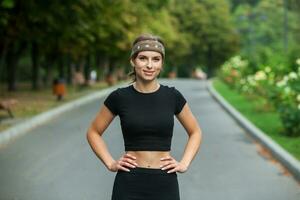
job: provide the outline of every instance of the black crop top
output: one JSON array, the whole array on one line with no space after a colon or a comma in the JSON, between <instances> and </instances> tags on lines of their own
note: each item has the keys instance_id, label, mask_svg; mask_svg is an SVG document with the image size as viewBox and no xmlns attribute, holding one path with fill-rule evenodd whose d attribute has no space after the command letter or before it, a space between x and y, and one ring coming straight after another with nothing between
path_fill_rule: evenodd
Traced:
<instances>
[{"instance_id":1,"label":"black crop top","mask_svg":"<svg viewBox=\"0 0 300 200\"><path fill-rule=\"evenodd\" d=\"M169 151L171 148L171 142L173 134L174 120L174 115L179 114L186 102L186 100L180 92L176 88L160 84L159 90L149 93L143 93L138 91L131 85L122 88L118 88L111 92L105 99L104 104L114 115L119 115L120 119L121 128L125 145L125 151Z\"/></svg>"}]
</instances>

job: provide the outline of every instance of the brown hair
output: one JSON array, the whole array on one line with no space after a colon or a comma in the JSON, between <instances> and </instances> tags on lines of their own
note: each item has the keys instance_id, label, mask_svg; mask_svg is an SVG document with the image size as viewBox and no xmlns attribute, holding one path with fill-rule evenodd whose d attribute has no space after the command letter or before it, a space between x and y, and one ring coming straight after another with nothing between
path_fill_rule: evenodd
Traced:
<instances>
[{"instance_id":1,"label":"brown hair","mask_svg":"<svg viewBox=\"0 0 300 200\"><path fill-rule=\"evenodd\" d=\"M147 33L146 34L142 34L137 37L132 44L132 48L136 43L143 41L148 40L158 41L159 42L164 46L164 43L160 37L158 36ZM135 68L133 68L133 70L128 73L128 76L133 76L133 79L131 83L135 82L136 81L136 77ZM130 58L130 59L134 60L137 56L139 52L137 52L133 54ZM162 56L164 60L164 55L162 55Z\"/></svg>"}]
</instances>

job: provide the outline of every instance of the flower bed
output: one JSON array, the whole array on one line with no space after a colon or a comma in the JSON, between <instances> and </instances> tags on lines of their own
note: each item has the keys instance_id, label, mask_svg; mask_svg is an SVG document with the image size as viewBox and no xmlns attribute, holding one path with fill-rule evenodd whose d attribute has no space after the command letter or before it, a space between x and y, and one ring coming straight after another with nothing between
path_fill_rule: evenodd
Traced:
<instances>
[{"instance_id":1,"label":"flower bed","mask_svg":"<svg viewBox=\"0 0 300 200\"><path fill-rule=\"evenodd\" d=\"M224 63L218 73L218 77L220 78L232 88L240 92L250 96L255 96L264 97L266 100L266 107L270 104L275 107L276 111L279 113L284 129L283 134L290 136L300 136L300 57L296 62L298 69L297 71L292 71L287 74L282 74L278 73L271 66L266 66L252 73L247 60L242 60L240 56L235 56Z\"/></svg>"}]
</instances>

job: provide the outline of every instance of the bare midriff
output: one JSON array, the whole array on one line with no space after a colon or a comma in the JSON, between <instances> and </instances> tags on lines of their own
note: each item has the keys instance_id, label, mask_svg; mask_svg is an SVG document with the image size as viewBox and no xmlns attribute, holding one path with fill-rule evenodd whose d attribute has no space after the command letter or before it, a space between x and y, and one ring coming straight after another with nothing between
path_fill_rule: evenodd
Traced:
<instances>
[{"instance_id":1,"label":"bare midriff","mask_svg":"<svg viewBox=\"0 0 300 200\"><path fill-rule=\"evenodd\" d=\"M161 161L160 159L162 158L170 155L170 151L126 151L126 153L127 153L135 157L137 157L136 158L135 162L139 165L137 167L149 168L160 169L160 165L164 164L165 161Z\"/></svg>"}]
</instances>

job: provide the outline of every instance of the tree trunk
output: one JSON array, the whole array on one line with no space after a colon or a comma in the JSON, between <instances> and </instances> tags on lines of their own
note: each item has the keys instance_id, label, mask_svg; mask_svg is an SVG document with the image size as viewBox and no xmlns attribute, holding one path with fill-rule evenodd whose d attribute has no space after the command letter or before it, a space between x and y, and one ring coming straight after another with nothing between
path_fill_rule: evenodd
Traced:
<instances>
[{"instance_id":1,"label":"tree trunk","mask_svg":"<svg viewBox=\"0 0 300 200\"><path fill-rule=\"evenodd\" d=\"M210 44L209 46L206 56L207 54L206 58L207 62L207 77L208 79L214 76L214 65L213 58L213 54L212 49Z\"/></svg>"},{"instance_id":2,"label":"tree trunk","mask_svg":"<svg viewBox=\"0 0 300 200\"><path fill-rule=\"evenodd\" d=\"M6 59L7 75L7 86L8 91L15 91L16 89L16 60L13 51L13 49L9 49L6 55Z\"/></svg>"},{"instance_id":3,"label":"tree trunk","mask_svg":"<svg viewBox=\"0 0 300 200\"><path fill-rule=\"evenodd\" d=\"M18 61L21 54L24 50L26 46L26 43L24 42L20 42L20 44L17 44L17 42L11 42L7 47L6 58L5 58L7 70L7 86L8 91L14 91L17 89L16 84L16 73Z\"/></svg>"},{"instance_id":4,"label":"tree trunk","mask_svg":"<svg viewBox=\"0 0 300 200\"><path fill-rule=\"evenodd\" d=\"M46 57L45 64L45 77L44 86L46 86L47 87L52 85L53 75L53 70L52 70L53 68L54 60L48 57Z\"/></svg>"},{"instance_id":5,"label":"tree trunk","mask_svg":"<svg viewBox=\"0 0 300 200\"><path fill-rule=\"evenodd\" d=\"M108 57L105 57L103 63L103 74L105 78L109 73L109 71L110 61Z\"/></svg>"},{"instance_id":6,"label":"tree trunk","mask_svg":"<svg viewBox=\"0 0 300 200\"><path fill-rule=\"evenodd\" d=\"M58 66L59 78L65 78L64 67L64 62L63 57L64 56L60 55L58 57Z\"/></svg>"},{"instance_id":7,"label":"tree trunk","mask_svg":"<svg viewBox=\"0 0 300 200\"><path fill-rule=\"evenodd\" d=\"M4 40L2 44L2 40L0 44L0 50L1 48L0 53L0 83L5 82L4 80L5 78L5 72L4 74L5 70L4 72L5 68L4 70L5 66L5 58L7 47L5 46L7 46L5 41Z\"/></svg>"},{"instance_id":8,"label":"tree trunk","mask_svg":"<svg viewBox=\"0 0 300 200\"><path fill-rule=\"evenodd\" d=\"M100 75L102 71L101 68L102 70L101 65L100 54L96 53L95 56L95 63L96 67L97 71L96 69L97 73L97 79L96 80L98 81L102 79L103 79L103 75L102 78Z\"/></svg>"},{"instance_id":9,"label":"tree trunk","mask_svg":"<svg viewBox=\"0 0 300 200\"><path fill-rule=\"evenodd\" d=\"M67 84L71 85L72 83L72 74L73 76L72 69L72 64L70 55L67 55L67 56L66 60L67 58L66 64L67 62Z\"/></svg>"},{"instance_id":10,"label":"tree trunk","mask_svg":"<svg viewBox=\"0 0 300 200\"><path fill-rule=\"evenodd\" d=\"M90 56L89 53L86 57L86 61L84 66L84 70L85 84L88 85L90 80L90 62L91 64L90 60Z\"/></svg>"},{"instance_id":11,"label":"tree trunk","mask_svg":"<svg viewBox=\"0 0 300 200\"><path fill-rule=\"evenodd\" d=\"M39 63L38 58L39 60L39 52L38 45L34 40L32 43L31 55L32 63L32 89L35 90L39 89L40 88L39 79Z\"/></svg>"},{"instance_id":12,"label":"tree trunk","mask_svg":"<svg viewBox=\"0 0 300 200\"><path fill-rule=\"evenodd\" d=\"M98 70L98 74L100 74L96 77L99 77L98 80L105 80L106 77L108 73L108 69L110 64L110 62L108 58L109 57L100 52L98 52L97 55L96 61L97 65L96 63Z\"/></svg>"}]
</instances>

